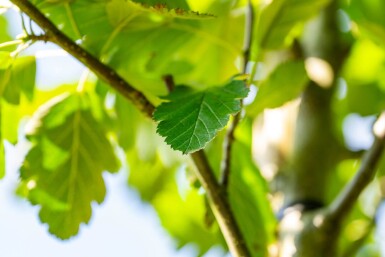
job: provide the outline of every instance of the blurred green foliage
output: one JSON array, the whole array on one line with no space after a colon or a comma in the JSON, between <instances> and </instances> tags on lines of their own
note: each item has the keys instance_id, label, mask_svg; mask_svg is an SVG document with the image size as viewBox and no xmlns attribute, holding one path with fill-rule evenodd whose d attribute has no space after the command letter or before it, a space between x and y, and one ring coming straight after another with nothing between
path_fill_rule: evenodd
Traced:
<instances>
[{"instance_id":1,"label":"blurred green foliage","mask_svg":"<svg viewBox=\"0 0 385 257\"><path fill-rule=\"evenodd\" d=\"M21 168L19 194L40 207L40 219L49 225L49 232L61 238L68 238L77 234L81 223L87 223L90 219L92 202L102 203L106 192L102 175L104 171L117 172L121 163L127 163L129 172L128 185L136 190L143 201L151 205L158 213L163 226L177 242L179 248L193 242L202 256L213 246L226 247L217 225L209 225L210 215L204 195L192 172L194 168L188 157L172 150L156 132L156 124L141 114L121 96L117 95L102 82L90 76L78 85L62 85L43 92L35 82L36 72L36 59L16 50L16 45L8 46L11 38L7 33L7 20L0 15L0 178L5 174L4 140L16 144L18 137L26 136L31 145ZM218 88L243 70L242 65L246 1L217 0L171 0L165 6L154 0L129 1L117 0L106 1L84 0L65 1L47 0L31 1L68 36L112 68L149 98L154 105L160 105L154 117L158 120L173 120L179 127L174 131L158 128L159 133L173 142L190 127L197 133L187 134L187 140L195 140L194 147L182 147L176 143L171 146L186 153L205 147L210 162L218 176L222 161L225 130L230 115L241 109L240 99L247 95L242 81L234 82L243 86L229 91L227 87ZM229 200L253 256L267 256L269 247L274 241L277 222L270 204L268 183L252 159L252 124L266 108L277 108L300 96L309 80L303 57L290 54L294 40L300 40L306 23L331 1L275 0L268 4L261 0L254 0L253 6L256 17L253 32L251 74L262 73L256 67L261 63L272 70L268 75L250 78L258 92L256 97L248 100L251 104L243 109L245 116L236 130L231 169ZM333 103L335 129L340 141L344 143L342 124L348 115L354 113L364 116L377 115L385 108L385 15L385 2L380 0L339 1L339 11L346 18L340 32L352 47L338 77L340 81ZM339 163L330 179L328 196L329 202L351 177L357 168L357 160L353 157ZM340 243L342 249L359 238L350 236L361 232L363 224L370 219L364 208L358 205L349 220ZM204 101L202 96L211 94L221 100L236 91L230 106L212 99ZM206 106L187 127L181 120L196 110L197 106ZM163 80L164 75L173 76L177 88L170 93ZM358 256L375 256L379 252L369 245L359 251ZM26 116L29 122L19 130L20 123ZM279 58L271 58L271 51L278 51ZM166 99L172 100L172 105L160 104ZM382 163L380 177L385 169ZM215 126L218 118L221 126ZM185 107L192 101L195 105Z\"/></svg>"}]
</instances>

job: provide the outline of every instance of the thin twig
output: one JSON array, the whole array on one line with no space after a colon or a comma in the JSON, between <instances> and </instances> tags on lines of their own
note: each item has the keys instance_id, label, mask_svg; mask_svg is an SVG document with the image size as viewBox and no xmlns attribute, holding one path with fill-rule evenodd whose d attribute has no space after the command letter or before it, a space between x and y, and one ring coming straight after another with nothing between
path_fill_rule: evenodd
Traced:
<instances>
[{"instance_id":1,"label":"thin twig","mask_svg":"<svg viewBox=\"0 0 385 257\"><path fill-rule=\"evenodd\" d=\"M77 44L64 34L31 3L27 0L11 0L12 3L19 7L19 9L27 15L38 25L44 30L45 34L44 38L56 44L80 61L100 78L126 98L132 102L140 111L151 118L155 107L143 94L127 82L111 68L103 63ZM216 179L203 150L190 154L197 168L197 175L207 194L211 207L229 248L234 257L251 257L251 256L230 207L227 199L223 194L220 186Z\"/></svg>"},{"instance_id":2,"label":"thin twig","mask_svg":"<svg viewBox=\"0 0 385 257\"><path fill-rule=\"evenodd\" d=\"M254 10L252 5L251 0L249 0L246 8L245 27L244 45L243 52L243 71L246 75L247 69L247 65L250 60L251 50L252 41L253 37L254 23Z\"/></svg>"},{"instance_id":3,"label":"thin twig","mask_svg":"<svg viewBox=\"0 0 385 257\"><path fill-rule=\"evenodd\" d=\"M15 41L10 41L2 43L0 43L0 48L3 48L16 45L22 44L25 41L21 40L13 40Z\"/></svg>"},{"instance_id":4,"label":"thin twig","mask_svg":"<svg viewBox=\"0 0 385 257\"><path fill-rule=\"evenodd\" d=\"M239 113L235 115L233 121L228 129L224 143L224 152L222 168L220 180L220 185L221 183L222 187L226 189L228 187L231 168L231 161L232 149L233 143L235 139L235 130L240 120L241 116L240 111Z\"/></svg>"},{"instance_id":5,"label":"thin twig","mask_svg":"<svg viewBox=\"0 0 385 257\"><path fill-rule=\"evenodd\" d=\"M235 131L241 119L242 112L238 112L235 116L228 130L224 143L224 151L222 168L220 182L223 187L226 188L228 187L230 173L231 167L231 161L232 149L233 143L235 139ZM251 44L253 36L253 32L254 16L253 8L251 0L249 0L246 8L245 27L244 47L243 54L243 73L246 74L247 72L247 66L250 59L251 49ZM243 106L243 102L241 99L241 106Z\"/></svg>"},{"instance_id":6,"label":"thin twig","mask_svg":"<svg viewBox=\"0 0 385 257\"><path fill-rule=\"evenodd\" d=\"M349 214L361 193L372 180L373 179L377 169L376 168L384 150L385 142L385 111L377 121L375 125L375 139L371 147L365 154L361 163L361 166L358 171L354 177L345 187L337 198L333 201L328 210L326 218L333 222L341 222Z\"/></svg>"}]
</instances>

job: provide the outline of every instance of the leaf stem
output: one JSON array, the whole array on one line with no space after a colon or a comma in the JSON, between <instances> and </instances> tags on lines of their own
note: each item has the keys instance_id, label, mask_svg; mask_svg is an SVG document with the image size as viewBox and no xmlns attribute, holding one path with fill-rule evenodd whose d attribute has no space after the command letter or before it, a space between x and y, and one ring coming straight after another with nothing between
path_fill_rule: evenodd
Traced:
<instances>
[{"instance_id":1,"label":"leaf stem","mask_svg":"<svg viewBox=\"0 0 385 257\"><path fill-rule=\"evenodd\" d=\"M24 41L22 40L16 40L12 41L6 42L0 44L0 48L4 48L10 46L16 45L24 43Z\"/></svg>"},{"instance_id":2,"label":"leaf stem","mask_svg":"<svg viewBox=\"0 0 385 257\"><path fill-rule=\"evenodd\" d=\"M174 90L175 86L175 82L173 76L169 74L165 75L162 78L167 88L168 92L172 92Z\"/></svg>"},{"instance_id":3,"label":"leaf stem","mask_svg":"<svg viewBox=\"0 0 385 257\"><path fill-rule=\"evenodd\" d=\"M361 166L353 178L345 187L336 199L332 203L329 208L326 218L333 222L339 223L345 219L348 215L352 209L358 198L361 193L372 180L377 170L376 168L384 150L385 144L385 113L384 111L377 121L374 128L375 130L375 139L371 147L365 154L362 159Z\"/></svg>"},{"instance_id":4,"label":"leaf stem","mask_svg":"<svg viewBox=\"0 0 385 257\"><path fill-rule=\"evenodd\" d=\"M38 25L45 31L44 41L49 41L56 44L80 61L93 72L124 97L131 101L137 108L147 116L151 118L155 108L153 104L148 100L144 94L127 82L111 68L103 63L77 44L64 34L42 13L28 0L11 0L12 3L19 7L19 9L27 15ZM219 184L216 179L203 150L190 154L197 168L197 175L200 181L207 193L210 204L230 251L234 257L251 257L251 256L236 221L227 199L224 195Z\"/></svg>"}]
</instances>

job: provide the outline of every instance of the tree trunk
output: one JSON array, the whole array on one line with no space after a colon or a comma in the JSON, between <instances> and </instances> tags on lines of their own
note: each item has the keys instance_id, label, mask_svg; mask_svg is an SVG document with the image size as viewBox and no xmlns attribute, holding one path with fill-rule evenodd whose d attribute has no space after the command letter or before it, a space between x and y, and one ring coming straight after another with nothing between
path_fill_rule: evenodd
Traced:
<instances>
[{"instance_id":1,"label":"tree trunk","mask_svg":"<svg viewBox=\"0 0 385 257\"><path fill-rule=\"evenodd\" d=\"M327 74L330 78L320 78L331 81L324 83L316 81L311 81L302 96L296 120L293 145L285 162L281 167L277 176L280 180L278 188L284 195L283 205L280 210L279 241L280 257L294 256L299 257L330 257L337 256L337 245L340 228L340 224L329 220L325 220L326 210L326 193L329 176L337 164L344 149L337 140L334 133L331 104L336 85L338 74L343 63L346 50L339 40L339 34L336 20L337 10L337 5L334 1L320 16L309 24L303 39L299 44L305 58L316 58L326 62L326 69L329 65L331 73Z\"/></svg>"}]
</instances>

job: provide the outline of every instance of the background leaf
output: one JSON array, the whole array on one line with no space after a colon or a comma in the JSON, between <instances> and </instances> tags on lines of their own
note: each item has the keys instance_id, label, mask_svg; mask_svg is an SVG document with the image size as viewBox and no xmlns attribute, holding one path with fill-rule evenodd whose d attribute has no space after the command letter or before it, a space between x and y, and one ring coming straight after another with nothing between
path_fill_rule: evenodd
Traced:
<instances>
[{"instance_id":1,"label":"background leaf","mask_svg":"<svg viewBox=\"0 0 385 257\"><path fill-rule=\"evenodd\" d=\"M312 17L319 13L320 10L328 4L331 0L316 0L310 2L306 0L274 0L261 11L260 23L255 27L257 44L261 48L269 49L280 48L292 40L294 36L290 34L296 26L308 20Z\"/></svg>"},{"instance_id":2,"label":"background leaf","mask_svg":"<svg viewBox=\"0 0 385 257\"><path fill-rule=\"evenodd\" d=\"M33 203L41 205L40 216L42 222L48 223L50 232L63 239L68 238L78 233L80 223L87 223L91 216L91 202L95 201L101 204L105 195L105 187L102 175L103 170L116 171L119 165L111 145L106 137L106 133L92 114L89 98L84 95L75 94L71 95L67 94L52 100L45 105L41 107L27 126L29 139L33 142L33 147L28 153L21 169L22 180L29 185L30 191L27 198Z\"/></svg>"},{"instance_id":3,"label":"background leaf","mask_svg":"<svg viewBox=\"0 0 385 257\"><path fill-rule=\"evenodd\" d=\"M268 201L268 195L269 189L265 180L261 175L252 158L251 149L251 133L252 121L246 118L239 126L236 131L231 160L231 171L229 181L229 198L232 209L250 250L253 256L268 256L267 246L272 243L275 237L276 219L274 214Z\"/></svg>"},{"instance_id":4,"label":"background leaf","mask_svg":"<svg viewBox=\"0 0 385 257\"><path fill-rule=\"evenodd\" d=\"M155 125L148 120L139 118L136 125L136 129L130 131L133 143L132 147L127 151L126 155L129 168L129 177L128 182L130 186L136 190L143 202L151 204L157 213L162 225L175 241L177 247L181 248L187 245L192 246L197 250L197 255L201 256L214 246L220 245L225 247L220 233L217 226L207 227L204 222L207 205L205 203L204 195L200 194L197 188L192 188L189 183L195 183L189 180L191 172L187 171L184 164L188 160L179 153L171 150L155 132Z\"/></svg>"},{"instance_id":5,"label":"background leaf","mask_svg":"<svg viewBox=\"0 0 385 257\"><path fill-rule=\"evenodd\" d=\"M0 90L2 87L3 95L4 99L8 102L17 106L20 102L20 92L23 92L26 96L28 100L32 100L35 85L36 71L36 62L35 57L31 56L26 56L24 57L20 57L12 60L7 69L3 71L3 82L0 78ZM0 76L2 71L0 69Z\"/></svg>"},{"instance_id":6,"label":"background leaf","mask_svg":"<svg viewBox=\"0 0 385 257\"><path fill-rule=\"evenodd\" d=\"M5 174L5 156L4 145L2 132L3 124L3 115L2 111L1 98L0 101L0 178L3 178Z\"/></svg>"},{"instance_id":7,"label":"background leaf","mask_svg":"<svg viewBox=\"0 0 385 257\"><path fill-rule=\"evenodd\" d=\"M225 126L229 119L230 115L240 111L240 99L247 96L248 90L245 86L243 81L233 81L222 87L218 87L199 92L195 92L187 87L177 87L167 98L170 102L163 103L158 107L154 113L154 119L159 122L157 132L162 136L166 138L166 143L170 145L173 149L182 151L185 154L204 148L206 144L216 136L217 132Z\"/></svg>"},{"instance_id":8,"label":"background leaf","mask_svg":"<svg viewBox=\"0 0 385 257\"><path fill-rule=\"evenodd\" d=\"M368 38L379 44L384 45L383 39L385 36L385 19L382 11L385 7L384 1L378 0L364 1L366 0L352 0L346 9L351 18L355 21L359 28L361 33Z\"/></svg>"},{"instance_id":9,"label":"background leaf","mask_svg":"<svg viewBox=\"0 0 385 257\"><path fill-rule=\"evenodd\" d=\"M281 64L270 74L266 80L262 81L258 88L258 91L254 101L247 109L247 113L253 116L255 116L266 108L275 108L280 106L289 101L294 99L299 96L309 81L304 65L304 61L290 61Z\"/></svg>"},{"instance_id":10,"label":"background leaf","mask_svg":"<svg viewBox=\"0 0 385 257\"><path fill-rule=\"evenodd\" d=\"M14 87L18 86L27 98L28 100L32 101L35 86L36 74L36 61L34 56L25 56L17 58L13 63L11 76L8 87Z\"/></svg>"}]
</instances>

